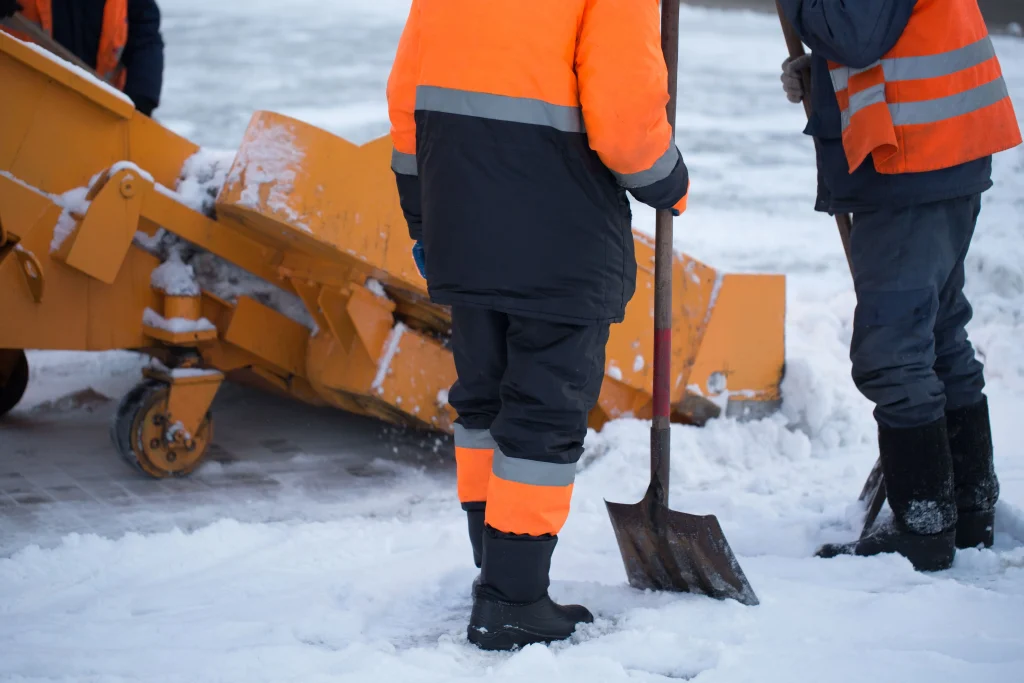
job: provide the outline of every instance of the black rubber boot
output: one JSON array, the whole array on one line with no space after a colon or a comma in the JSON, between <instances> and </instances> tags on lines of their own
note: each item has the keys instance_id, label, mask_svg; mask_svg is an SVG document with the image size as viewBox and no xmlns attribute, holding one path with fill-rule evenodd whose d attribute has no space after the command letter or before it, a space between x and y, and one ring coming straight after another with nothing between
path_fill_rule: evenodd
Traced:
<instances>
[{"instance_id":1,"label":"black rubber boot","mask_svg":"<svg viewBox=\"0 0 1024 683\"><path fill-rule=\"evenodd\" d=\"M956 548L992 547L994 538L994 509L1000 493L999 483L994 469L992 440L987 398L974 405L946 412L950 448L954 475L954 490L958 516L956 531Z\"/></svg>"},{"instance_id":2,"label":"black rubber boot","mask_svg":"<svg viewBox=\"0 0 1024 683\"><path fill-rule=\"evenodd\" d=\"M917 571L939 571L951 567L954 558L957 516L953 493L953 469L944 417L930 424L910 429L894 429L879 427L879 449L888 498L893 512L893 522L879 528L863 539L848 544L828 544L819 549L817 556L828 558L843 554L865 556L887 553L898 553L909 559Z\"/></svg>"},{"instance_id":3,"label":"black rubber boot","mask_svg":"<svg viewBox=\"0 0 1024 683\"><path fill-rule=\"evenodd\" d=\"M464 503L462 506L467 514L468 526L468 532L472 547L475 566L481 569L483 554L483 537L485 518L485 503L481 502L479 503Z\"/></svg>"},{"instance_id":4,"label":"black rubber boot","mask_svg":"<svg viewBox=\"0 0 1024 683\"><path fill-rule=\"evenodd\" d=\"M474 602L467 633L469 641L486 650L510 650L534 643L546 643L565 639L571 636L579 623L591 623L594 616L585 608L578 605L561 606L552 601L548 595L550 560L558 538L551 536L538 537L504 534L486 526L483 536L483 564L480 583L474 591Z\"/></svg>"}]
</instances>

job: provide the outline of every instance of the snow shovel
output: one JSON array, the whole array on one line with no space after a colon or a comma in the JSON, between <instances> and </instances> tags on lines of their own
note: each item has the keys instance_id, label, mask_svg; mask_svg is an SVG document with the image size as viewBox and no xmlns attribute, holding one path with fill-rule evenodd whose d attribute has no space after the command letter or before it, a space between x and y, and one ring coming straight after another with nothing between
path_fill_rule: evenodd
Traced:
<instances>
[{"instance_id":1,"label":"snow shovel","mask_svg":"<svg viewBox=\"0 0 1024 683\"><path fill-rule=\"evenodd\" d=\"M671 307L673 245L673 217L671 211L658 211L656 219L654 375L651 439L651 481L644 498L637 504L606 503L629 581L634 588L703 594L718 599L732 598L746 605L758 605L759 601L731 549L716 517L692 515L669 510L668 503L670 460L670 360L672 318ZM674 139L677 77L679 2L662 1L662 46L668 71L669 99L667 112Z\"/></svg>"},{"instance_id":2,"label":"snow shovel","mask_svg":"<svg viewBox=\"0 0 1024 683\"><path fill-rule=\"evenodd\" d=\"M866 508L866 514L860 538L864 538L871 530L885 500L886 493L880 460L877 460L870 473L858 499ZM792 59L805 55L802 42L798 34L785 16L780 4L776 1L776 8L789 54ZM850 215L836 213L835 218L848 263L852 275L852 261L850 255L850 235L852 228L852 221ZM811 84L809 70L802 73L804 93L803 104L808 119L812 113L810 101Z\"/></svg>"}]
</instances>

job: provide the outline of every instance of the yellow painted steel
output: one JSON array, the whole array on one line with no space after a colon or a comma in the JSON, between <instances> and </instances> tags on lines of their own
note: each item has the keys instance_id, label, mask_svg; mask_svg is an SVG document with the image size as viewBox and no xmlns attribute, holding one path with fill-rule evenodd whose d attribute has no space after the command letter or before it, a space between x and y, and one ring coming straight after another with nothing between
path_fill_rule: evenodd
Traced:
<instances>
[{"instance_id":1,"label":"yellow painted steel","mask_svg":"<svg viewBox=\"0 0 1024 683\"><path fill-rule=\"evenodd\" d=\"M390 166L391 141L387 136L359 146L299 121L273 112L255 112L215 204L215 219L189 207L173 192L183 165L199 148L146 117L107 89L0 31L0 77L6 96L0 119L0 349L143 350L171 366L184 362L218 370L229 378L317 405L328 405L414 427L450 431L455 416L445 397L456 375L446 338L450 331L449 311L432 303L415 265ZM777 406L784 359L785 282L783 276L724 274L680 252L675 261L672 367L674 419L698 424L723 412L744 416L768 414ZM613 326L608 344L605 382L589 424L596 428L619 416L650 416L653 331L653 243L636 231L637 290L622 324ZM151 274L160 263L142 240L159 228L266 281L303 302L313 329L248 296L229 302L206 290L195 296L170 295L151 286ZM202 448L210 432L200 424L220 380L186 384L152 373L148 380L166 382L167 393L137 392L135 410L161 415L193 397L186 431L203 434ZM164 460L141 469L156 477L191 471L202 454L189 453L176 468ZM125 420L123 434L151 434L153 427ZM180 451L183 444L161 444L146 462ZM71 202L65 192L87 187L83 202Z\"/></svg>"}]
</instances>

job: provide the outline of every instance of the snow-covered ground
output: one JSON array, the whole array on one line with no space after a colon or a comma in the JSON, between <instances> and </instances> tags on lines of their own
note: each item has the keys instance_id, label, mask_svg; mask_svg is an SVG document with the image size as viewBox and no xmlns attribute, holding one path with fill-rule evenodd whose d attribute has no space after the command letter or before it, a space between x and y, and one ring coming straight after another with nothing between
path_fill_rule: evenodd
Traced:
<instances>
[{"instance_id":1,"label":"snow-covered ground","mask_svg":"<svg viewBox=\"0 0 1024 683\"><path fill-rule=\"evenodd\" d=\"M674 427L672 505L680 511L716 514L762 602L753 608L686 595L645 594L629 589L602 500L637 501L647 482L647 424L624 419L589 437L570 516L554 558L552 595L590 605L598 619L566 643L509 654L482 654L464 640L473 567L446 451L378 436L379 426L232 389L221 400L219 446L234 456L215 458L186 483L151 482L103 472L135 501L110 494L35 506L0 504L0 674L0 679L23 681L379 681L528 680L592 682L669 680L837 683L841 681L1021 681L1024 667L1024 444L1016 432L1024 404L1024 149L996 157L996 187L986 196L967 278L976 316L969 330L987 366L1002 491L994 550L960 552L951 571L922 576L900 557L813 559L818 543L853 537L862 514L853 501L876 455L870 407L851 385L847 355L854 301L838 237L829 218L811 212L815 177L810 143L801 133L803 110L784 101L777 74L785 49L772 16L682 9L679 140L694 179L690 210L677 224L677 247L723 270L781 272L788 276L787 373L783 413L750 425L717 420L703 429ZM168 59L165 97L157 117L204 146L236 146L253 109L280 110L361 142L387 131L384 85L408 0L298 0L287 7L268 0L177 0L163 3ZM81 456L107 462L104 395L115 397L133 383L140 361L129 353L81 357L34 353L34 385L24 406L0 432L0 455L23 460L27 481L50 457L82 472ZM1024 41L1003 37L995 41L1011 91L1024 115ZM54 399L90 387L73 408ZM653 213L636 206L637 226L653 226Z\"/></svg>"}]
</instances>

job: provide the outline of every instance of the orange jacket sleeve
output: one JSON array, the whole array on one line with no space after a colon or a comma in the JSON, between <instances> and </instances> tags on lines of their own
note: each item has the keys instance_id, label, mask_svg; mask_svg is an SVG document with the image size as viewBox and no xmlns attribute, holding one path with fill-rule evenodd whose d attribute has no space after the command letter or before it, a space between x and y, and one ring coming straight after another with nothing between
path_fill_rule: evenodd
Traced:
<instances>
[{"instance_id":1,"label":"orange jacket sleeve","mask_svg":"<svg viewBox=\"0 0 1024 683\"><path fill-rule=\"evenodd\" d=\"M419 0L413 0L409 15L398 45L397 52L387 84L387 95L390 123L390 131L394 148L392 155L392 169L395 173L402 208L408 225L411 238L418 241L421 237L421 206L420 187L416 159L416 125L414 116L419 67Z\"/></svg>"},{"instance_id":2,"label":"orange jacket sleeve","mask_svg":"<svg viewBox=\"0 0 1024 683\"><path fill-rule=\"evenodd\" d=\"M624 188L639 200L655 208L684 210L689 181L687 169L673 139L666 113L668 100L667 71L660 43L660 13L658 0L586 0L576 53L576 67L581 106L590 145Z\"/></svg>"}]
</instances>

